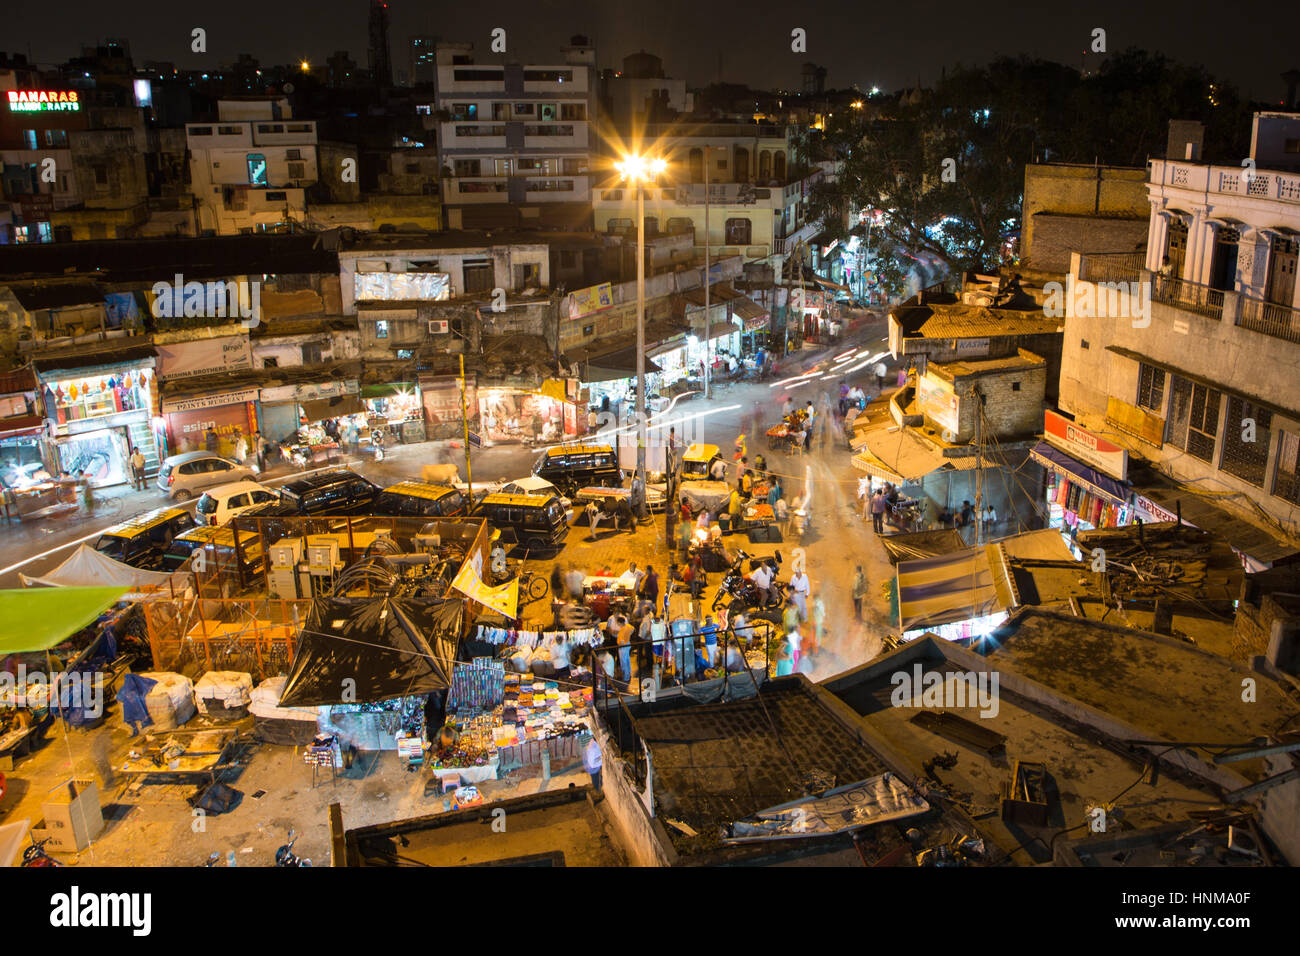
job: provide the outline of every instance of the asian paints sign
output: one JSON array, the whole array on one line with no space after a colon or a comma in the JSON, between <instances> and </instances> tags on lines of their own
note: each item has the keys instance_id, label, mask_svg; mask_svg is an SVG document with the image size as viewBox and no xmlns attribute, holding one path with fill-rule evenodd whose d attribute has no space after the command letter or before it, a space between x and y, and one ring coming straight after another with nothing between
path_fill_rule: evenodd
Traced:
<instances>
[{"instance_id":1,"label":"asian paints sign","mask_svg":"<svg viewBox=\"0 0 1300 956\"><path fill-rule=\"evenodd\" d=\"M1121 481L1127 480L1128 451L1122 447L1078 426L1063 416L1049 410L1045 414L1045 437L1049 443L1079 460Z\"/></svg>"},{"instance_id":2,"label":"asian paints sign","mask_svg":"<svg viewBox=\"0 0 1300 956\"><path fill-rule=\"evenodd\" d=\"M79 111L81 107L78 92L74 91L26 90L11 90L7 92L9 110L16 112L72 111Z\"/></svg>"}]
</instances>

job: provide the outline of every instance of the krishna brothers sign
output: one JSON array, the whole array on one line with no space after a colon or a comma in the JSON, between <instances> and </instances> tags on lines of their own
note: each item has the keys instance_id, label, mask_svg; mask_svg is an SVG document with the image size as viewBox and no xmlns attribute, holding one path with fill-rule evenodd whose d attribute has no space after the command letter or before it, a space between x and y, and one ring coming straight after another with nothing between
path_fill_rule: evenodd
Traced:
<instances>
[{"instance_id":1,"label":"krishna brothers sign","mask_svg":"<svg viewBox=\"0 0 1300 956\"><path fill-rule=\"evenodd\" d=\"M78 91L24 90L9 90L6 95L10 111L21 112L64 111L79 111L81 106Z\"/></svg>"}]
</instances>

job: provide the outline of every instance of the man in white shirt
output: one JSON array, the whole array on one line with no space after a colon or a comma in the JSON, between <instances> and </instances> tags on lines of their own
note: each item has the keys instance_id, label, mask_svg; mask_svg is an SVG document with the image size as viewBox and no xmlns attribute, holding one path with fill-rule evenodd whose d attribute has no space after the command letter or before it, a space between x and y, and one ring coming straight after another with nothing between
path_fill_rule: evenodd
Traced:
<instances>
[{"instance_id":1,"label":"man in white shirt","mask_svg":"<svg viewBox=\"0 0 1300 956\"><path fill-rule=\"evenodd\" d=\"M593 737L585 749L583 758L584 768L591 777L593 790L599 794L601 789L602 765L603 761L600 748L594 737Z\"/></svg>"},{"instance_id":2,"label":"man in white shirt","mask_svg":"<svg viewBox=\"0 0 1300 956\"><path fill-rule=\"evenodd\" d=\"M765 562L752 572L751 579L759 593L763 606L767 606L770 602L770 590L772 579L772 572L769 566Z\"/></svg>"},{"instance_id":3,"label":"man in white shirt","mask_svg":"<svg viewBox=\"0 0 1300 956\"><path fill-rule=\"evenodd\" d=\"M634 593L638 590L640 581L645 572L639 571L635 562L631 562L626 571L618 578L618 586Z\"/></svg>"},{"instance_id":4,"label":"man in white shirt","mask_svg":"<svg viewBox=\"0 0 1300 956\"><path fill-rule=\"evenodd\" d=\"M720 458L710 466L710 476L713 480L720 481L726 481L727 467L725 460Z\"/></svg>"},{"instance_id":5,"label":"man in white shirt","mask_svg":"<svg viewBox=\"0 0 1300 956\"><path fill-rule=\"evenodd\" d=\"M792 577L790 583L790 595L799 611L801 620L807 620L807 600L810 594L810 581L806 573L800 568Z\"/></svg>"}]
</instances>

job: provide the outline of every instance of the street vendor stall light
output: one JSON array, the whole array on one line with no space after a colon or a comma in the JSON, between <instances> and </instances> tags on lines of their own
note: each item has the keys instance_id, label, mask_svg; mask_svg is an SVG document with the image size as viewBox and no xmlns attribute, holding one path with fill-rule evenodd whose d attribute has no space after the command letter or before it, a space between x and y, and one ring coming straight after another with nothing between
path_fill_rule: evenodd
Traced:
<instances>
[{"instance_id":1,"label":"street vendor stall light","mask_svg":"<svg viewBox=\"0 0 1300 956\"><path fill-rule=\"evenodd\" d=\"M637 340L637 461L636 474L643 496L640 506L644 509L644 490L646 486L646 395L644 321L645 303L645 240L644 184L662 174L667 167L666 161L661 158L642 155L626 155L621 162L614 164L621 176L637 188L637 297L636 318Z\"/></svg>"}]
</instances>

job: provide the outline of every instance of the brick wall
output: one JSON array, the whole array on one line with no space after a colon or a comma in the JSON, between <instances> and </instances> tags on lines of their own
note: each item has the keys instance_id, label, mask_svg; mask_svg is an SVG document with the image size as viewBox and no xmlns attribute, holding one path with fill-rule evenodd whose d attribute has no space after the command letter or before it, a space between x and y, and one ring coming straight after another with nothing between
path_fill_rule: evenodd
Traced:
<instances>
[{"instance_id":1,"label":"brick wall","mask_svg":"<svg viewBox=\"0 0 1300 956\"><path fill-rule=\"evenodd\" d=\"M1097 253L1133 252L1145 247L1148 231L1147 218L1135 219L1037 213L1033 216L1034 224L1032 255L1027 257L1027 265L1034 270L1059 274L1068 272L1071 252Z\"/></svg>"}]
</instances>

